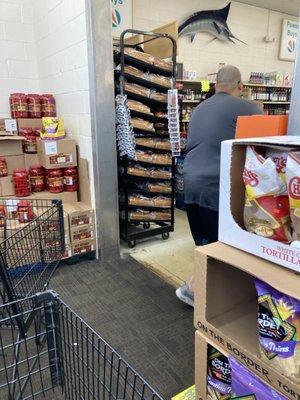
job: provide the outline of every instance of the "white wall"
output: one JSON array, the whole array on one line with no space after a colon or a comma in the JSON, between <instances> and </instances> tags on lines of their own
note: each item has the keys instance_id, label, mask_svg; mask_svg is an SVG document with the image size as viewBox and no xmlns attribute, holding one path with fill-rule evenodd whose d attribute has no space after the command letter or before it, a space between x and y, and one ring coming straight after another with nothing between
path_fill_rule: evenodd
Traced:
<instances>
[{"instance_id":1,"label":"white wall","mask_svg":"<svg viewBox=\"0 0 300 400\"><path fill-rule=\"evenodd\" d=\"M234 35L244 41L248 45L226 43L215 41L211 42L212 37L204 33L196 35L194 42L190 44L190 39L186 37L179 39L178 54L178 61L184 63L185 69L197 71L199 77L204 78L207 74L216 72L219 63L223 62L240 67L244 79L248 81L251 71L260 72L282 71L293 72L293 63L280 61L278 58L280 41L282 18L298 19L290 16L237 2L232 2L228 22L230 28ZM222 0L134 0L133 24L136 29L150 30L176 20L180 22L194 12L206 9L218 9L223 7L229 2ZM268 19L270 28L269 35L276 38L275 43L263 43L263 37L267 36Z\"/></svg>"},{"instance_id":2,"label":"white wall","mask_svg":"<svg viewBox=\"0 0 300 400\"><path fill-rule=\"evenodd\" d=\"M28 92L35 93L39 91L34 33L32 0L0 0L0 117L6 117L10 115L9 102L9 95L13 92Z\"/></svg>"}]
</instances>

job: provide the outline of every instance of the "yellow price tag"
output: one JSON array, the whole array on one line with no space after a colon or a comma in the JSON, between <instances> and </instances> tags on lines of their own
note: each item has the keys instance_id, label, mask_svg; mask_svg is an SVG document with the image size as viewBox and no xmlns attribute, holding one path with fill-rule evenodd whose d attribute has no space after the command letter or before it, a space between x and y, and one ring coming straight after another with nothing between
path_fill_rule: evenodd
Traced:
<instances>
[{"instance_id":1,"label":"yellow price tag","mask_svg":"<svg viewBox=\"0 0 300 400\"><path fill-rule=\"evenodd\" d=\"M204 93L209 91L210 89L210 82L207 80L202 80L200 81L201 85L201 91L204 92Z\"/></svg>"},{"instance_id":2,"label":"yellow price tag","mask_svg":"<svg viewBox=\"0 0 300 400\"><path fill-rule=\"evenodd\" d=\"M196 396L195 389L195 385L192 386L180 393L172 397L172 400L195 400Z\"/></svg>"}]
</instances>

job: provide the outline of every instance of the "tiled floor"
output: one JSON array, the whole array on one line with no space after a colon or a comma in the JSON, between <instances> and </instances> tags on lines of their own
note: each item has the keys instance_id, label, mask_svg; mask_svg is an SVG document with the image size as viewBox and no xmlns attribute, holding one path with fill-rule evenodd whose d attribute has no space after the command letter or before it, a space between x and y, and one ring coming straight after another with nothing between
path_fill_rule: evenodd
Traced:
<instances>
[{"instance_id":1,"label":"tiled floor","mask_svg":"<svg viewBox=\"0 0 300 400\"><path fill-rule=\"evenodd\" d=\"M177 286L185 282L192 275L194 267L194 243L191 236L185 212L176 209L175 218L175 232L171 233L169 239L165 241L158 236L137 244L136 248L130 250L126 247L122 247L122 251L126 253L130 252L131 256L136 260L149 268L159 275L174 286Z\"/></svg>"}]
</instances>

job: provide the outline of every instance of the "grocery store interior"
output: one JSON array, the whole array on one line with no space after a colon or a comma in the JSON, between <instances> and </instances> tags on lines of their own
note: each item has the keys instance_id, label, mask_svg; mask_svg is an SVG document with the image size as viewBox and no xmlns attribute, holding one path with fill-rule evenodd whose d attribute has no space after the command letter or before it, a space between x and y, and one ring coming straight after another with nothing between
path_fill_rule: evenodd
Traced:
<instances>
[{"instance_id":1,"label":"grocery store interior","mask_svg":"<svg viewBox=\"0 0 300 400\"><path fill-rule=\"evenodd\" d=\"M299 24L300 0L48 0L0 0L0 400L58 399L131 400L220 400L241 399L272 400L300 400L300 221L300 59ZM201 201L188 200L199 192Z\"/></svg>"}]
</instances>

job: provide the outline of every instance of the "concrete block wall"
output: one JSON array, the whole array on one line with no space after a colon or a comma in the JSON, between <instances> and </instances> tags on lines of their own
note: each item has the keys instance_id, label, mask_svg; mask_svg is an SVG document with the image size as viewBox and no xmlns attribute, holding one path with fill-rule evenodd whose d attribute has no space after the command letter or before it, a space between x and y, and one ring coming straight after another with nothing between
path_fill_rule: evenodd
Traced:
<instances>
[{"instance_id":1,"label":"concrete block wall","mask_svg":"<svg viewBox=\"0 0 300 400\"><path fill-rule=\"evenodd\" d=\"M33 4L32 0L0 0L0 117L6 117L10 115L9 102L9 95L13 92L38 92L39 88L38 72L36 54L34 31L33 12Z\"/></svg>"},{"instance_id":2,"label":"concrete block wall","mask_svg":"<svg viewBox=\"0 0 300 400\"><path fill-rule=\"evenodd\" d=\"M284 14L232 1L228 22L229 27L235 36L247 43L247 45L240 43L235 44L222 42L218 40L212 41L212 36L204 33L196 35L194 42L190 44L190 39L186 37L179 39L178 52L178 61L183 62L186 69L197 71L198 78L206 78L207 74L216 72L220 62L236 65L241 69L244 80L248 81L251 72L269 72L274 71L293 72L294 63L281 61L278 59L280 43L282 20L284 18L297 20L297 18ZM218 9L223 7L229 2L224 0L191 0L187 1L177 0L134 0L133 23L136 29L150 30L176 20L182 21L194 12L206 9ZM263 38L268 34L276 39L274 43L264 43ZM270 28L268 33L268 24Z\"/></svg>"}]
</instances>

